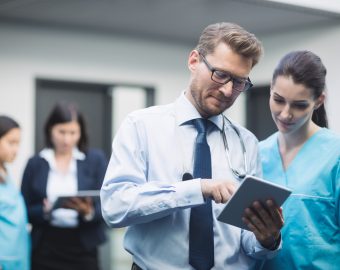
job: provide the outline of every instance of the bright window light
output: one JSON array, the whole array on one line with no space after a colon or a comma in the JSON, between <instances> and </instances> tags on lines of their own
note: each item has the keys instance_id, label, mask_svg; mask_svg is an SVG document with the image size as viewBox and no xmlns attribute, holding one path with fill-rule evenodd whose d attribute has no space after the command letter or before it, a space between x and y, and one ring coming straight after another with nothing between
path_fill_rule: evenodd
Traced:
<instances>
[{"instance_id":1,"label":"bright window light","mask_svg":"<svg viewBox=\"0 0 340 270\"><path fill-rule=\"evenodd\" d=\"M276 2L290 5L304 7L319 10L325 11L333 13L337 13L340 14L340 1L338 0L266 0L272 2Z\"/></svg>"}]
</instances>

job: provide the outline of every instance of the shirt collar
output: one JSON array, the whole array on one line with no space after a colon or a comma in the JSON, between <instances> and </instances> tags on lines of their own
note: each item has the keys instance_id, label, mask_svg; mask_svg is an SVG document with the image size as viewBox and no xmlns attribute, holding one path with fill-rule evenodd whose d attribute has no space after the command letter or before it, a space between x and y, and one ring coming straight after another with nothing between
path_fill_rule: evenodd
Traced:
<instances>
[{"instance_id":1,"label":"shirt collar","mask_svg":"<svg viewBox=\"0 0 340 270\"><path fill-rule=\"evenodd\" d=\"M185 91L183 91L179 98L175 101L175 115L178 126L180 126L194 119L201 118L203 118L202 117L195 107L189 100L185 95ZM223 117L220 113L219 115L213 116L208 119L212 122L222 131L223 127Z\"/></svg>"},{"instance_id":2,"label":"shirt collar","mask_svg":"<svg viewBox=\"0 0 340 270\"><path fill-rule=\"evenodd\" d=\"M53 149L49 148L44 148L41 152L40 150L39 156L43 158L49 163L51 167L53 167L55 163L55 153ZM72 159L77 160L84 160L86 155L77 148L73 148L72 153Z\"/></svg>"}]
</instances>

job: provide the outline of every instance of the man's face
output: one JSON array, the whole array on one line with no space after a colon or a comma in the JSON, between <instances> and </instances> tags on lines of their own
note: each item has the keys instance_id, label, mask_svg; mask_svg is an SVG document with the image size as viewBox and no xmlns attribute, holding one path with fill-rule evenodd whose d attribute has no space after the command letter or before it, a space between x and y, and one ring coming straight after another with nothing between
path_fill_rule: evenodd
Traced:
<instances>
[{"instance_id":1,"label":"man's face","mask_svg":"<svg viewBox=\"0 0 340 270\"><path fill-rule=\"evenodd\" d=\"M207 118L222 113L232 105L241 92L233 90L233 82L231 81L223 85L214 82L211 78L212 73L204 62L205 61L200 61L201 57L197 51L193 50L189 56L188 65L191 72L191 79L188 91L186 93L187 98L191 101L201 115L203 117ZM205 56L206 61L215 69L227 72L238 78L247 78L252 68L252 60L244 57L235 53L224 43L220 43L215 49L214 53Z\"/></svg>"}]
</instances>

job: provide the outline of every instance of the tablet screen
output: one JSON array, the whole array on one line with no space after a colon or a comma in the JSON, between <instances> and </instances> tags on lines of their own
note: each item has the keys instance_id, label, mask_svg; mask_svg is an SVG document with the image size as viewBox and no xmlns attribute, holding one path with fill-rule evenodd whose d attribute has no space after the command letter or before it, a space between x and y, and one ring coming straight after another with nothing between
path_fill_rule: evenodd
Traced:
<instances>
[{"instance_id":1,"label":"tablet screen","mask_svg":"<svg viewBox=\"0 0 340 270\"><path fill-rule=\"evenodd\" d=\"M263 203L267 200L270 199L274 200L277 205L281 206L291 193L292 191L286 187L282 186L272 183L260 178L252 176L246 176L238 188L226 204L224 208L218 217L218 220L243 229L249 230L246 224L241 220L244 215L244 211L247 207L251 206L254 201L259 201Z\"/></svg>"},{"instance_id":2,"label":"tablet screen","mask_svg":"<svg viewBox=\"0 0 340 270\"><path fill-rule=\"evenodd\" d=\"M52 209L61 208L62 208L64 203L71 198L85 198L89 197L95 199L95 198L99 198L100 194L100 190L81 190L76 193L77 194L71 195L69 195L59 196L53 205Z\"/></svg>"}]
</instances>

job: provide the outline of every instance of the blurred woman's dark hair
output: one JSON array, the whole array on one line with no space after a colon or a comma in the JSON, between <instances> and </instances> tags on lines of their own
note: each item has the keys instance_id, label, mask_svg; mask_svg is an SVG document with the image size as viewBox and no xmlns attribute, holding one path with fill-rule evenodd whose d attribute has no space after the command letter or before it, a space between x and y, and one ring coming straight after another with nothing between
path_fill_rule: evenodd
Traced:
<instances>
[{"instance_id":1,"label":"blurred woman's dark hair","mask_svg":"<svg viewBox=\"0 0 340 270\"><path fill-rule=\"evenodd\" d=\"M16 128L20 128L19 124L13 119L7 116L3 115L1 115L0 118L0 138L9 132L11 129Z\"/></svg>"},{"instance_id":2,"label":"blurred woman's dark hair","mask_svg":"<svg viewBox=\"0 0 340 270\"><path fill-rule=\"evenodd\" d=\"M326 87L325 81L327 71L320 58L320 57L309 51L304 50L302 51L294 51L289 53L282 58L274 71L272 79L272 84L275 84L276 78L279 76L291 77L296 84L301 84L312 91L314 99L316 99L325 91ZM312 117L312 121L316 124L321 127L328 127L328 123L327 116L324 104L323 104L314 110Z\"/></svg>"},{"instance_id":3,"label":"blurred woman's dark hair","mask_svg":"<svg viewBox=\"0 0 340 270\"><path fill-rule=\"evenodd\" d=\"M79 150L85 153L88 147L88 139L85 122L83 115L79 111L76 105L72 103L62 102L58 102L55 106L48 117L44 127L45 141L46 147L50 148L54 148L51 137L51 131L54 126L58 124L61 124L73 121L77 121L80 127L80 138L77 145Z\"/></svg>"}]
</instances>

